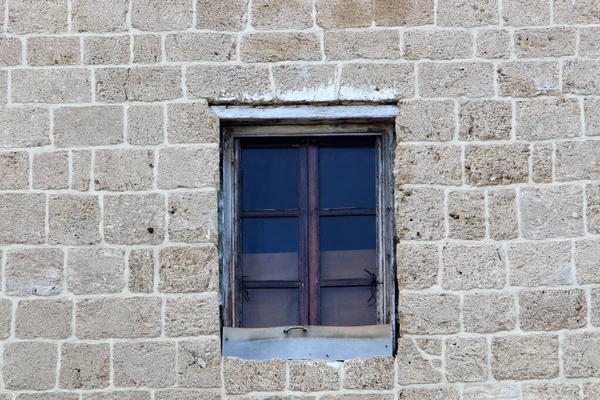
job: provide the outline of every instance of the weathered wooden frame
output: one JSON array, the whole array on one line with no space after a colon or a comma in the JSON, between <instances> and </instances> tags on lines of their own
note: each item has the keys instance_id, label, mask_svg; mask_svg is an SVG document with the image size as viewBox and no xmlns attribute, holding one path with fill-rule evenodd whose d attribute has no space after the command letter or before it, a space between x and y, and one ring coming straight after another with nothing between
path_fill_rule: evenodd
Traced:
<instances>
[{"instance_id":1,"label":"weathered wooden frame","mask_svg":"<svg viewBox=\"0 0 600 400\"><path fill-rule=\"evenodd\" d=\"M387 105L385 111L376 113L373 119L366 118L365 113L354 114L359 118L352 118L348 111L341 113L342 119L335 118L329 113L319 110L319 116L325 115L328 117L290 119L294 114L278 111L280 115L285 115L284 119L250 118L248 111L233 113L240 118L232 118L232 113L226 115L222 114L222 168L220 201L221 247L221 285L222 323L229 336L240 337L232 333L232 329L249 330L242 328L236 328L235 306L241 301L240 290L236 290L235 266L239 264L240 255L236 245L240 243L238 194L240 184L237 172L240 151L238 139L252 137L368 136L374 136L378 138L376 147L378 155L378 235L379 275L381 279L380 297L386 300L378 302L379 325L387 325L390 329L374 330L378 332L390 332L379 339L387 340L392 339L389 347L390 355L395 347L396 327L396 294L397 290L394 251L394 199L393 192L394 184L393 173L394 151L395 147L393 117ZM330 332L326 335L329 341L335 340L345 328L339 327L319 327L319 332ZM364 327L365 336L363 340L371 341L355 348L372 348L374 339L368 328ZM268 336L269 329L273 340L281 336L280 328L265 328L260 331ZM279 356L285 358L296 358L297 352L289 350ZM337 356L356 356L350 345L347 352L340 351ZM358 346L356 334L361 332L361 327L352 327L354 333L353 346ZM251 357L247 352L247 347L241 346L246 349L246 358L262 358L260 353ZM328 340L318 341L323 349L327 348ZM234 355L224 350L229 340L223 340L224 354ZM290 349L291 342L276 348ZM240 343L235 344L240 349Z\"/></svg>"}]
</instances>

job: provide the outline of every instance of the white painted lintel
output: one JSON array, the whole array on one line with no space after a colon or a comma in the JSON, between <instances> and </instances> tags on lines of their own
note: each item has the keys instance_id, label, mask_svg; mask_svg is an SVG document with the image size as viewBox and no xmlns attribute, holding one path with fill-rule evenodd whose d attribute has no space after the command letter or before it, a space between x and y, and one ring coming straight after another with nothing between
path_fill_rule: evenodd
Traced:
<instances>
[{"instance_id":1,"label":"white painted lintel","mask_svg":"<svg viewBox=\"0 0 600 400\"><path fill-rule=\"evenodd\" d=\"M384 119L395 118L398 113L398 107L393 105L368 105L346 106L313 106L303 105L301 106L211 106L212 111L219 116L221 120L265 120L290 119L295 120L322 119Z\"/></svg>"}]
</instances>

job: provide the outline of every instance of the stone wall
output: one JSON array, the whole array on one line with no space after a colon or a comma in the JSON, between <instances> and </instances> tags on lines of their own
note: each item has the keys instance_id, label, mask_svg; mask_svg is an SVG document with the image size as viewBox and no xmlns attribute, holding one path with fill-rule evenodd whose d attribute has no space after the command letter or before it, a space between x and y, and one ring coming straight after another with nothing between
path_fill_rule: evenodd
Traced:
<instances>
[{"instance_id":1,"label":"stone wall","mask_svg":"<svg viewBox=\"0 0 600 400\"><path fill-rule=\"evenodd\" d=\"M0 247L2 278L0 304L1 400L152 400L239 398L273 398L401 400L576 400L600 399L600 140L600 2L591 0L0 0ZM220 358L217 197L219 186L219 121L207 104L319 103L397 104L396 208L400 335L397 357L340 362L270 361L254 362Z\"/></svg>"}]
</instances>

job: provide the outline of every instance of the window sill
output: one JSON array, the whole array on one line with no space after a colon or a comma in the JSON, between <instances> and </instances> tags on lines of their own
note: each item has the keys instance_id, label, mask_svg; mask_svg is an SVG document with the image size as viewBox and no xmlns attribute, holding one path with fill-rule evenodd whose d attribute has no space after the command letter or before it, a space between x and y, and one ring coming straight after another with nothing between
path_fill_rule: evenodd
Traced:
<instances>
[{"instance_id":1,"label":"window sill","mask_svg":"<svg viewBox=\"0 0 600 400\"><path fill-rule=\"evenodd\" d=\"M392 325L372 325L370 326L346 327L316 326L307 326L297 329L287 330L293 327L251 328L223 328L223 357L236 357L253 360L261 360L277 358L302 360L301 359L345 360L360 357L389 356L393 355Z\"/></svg>"}]
</instances>

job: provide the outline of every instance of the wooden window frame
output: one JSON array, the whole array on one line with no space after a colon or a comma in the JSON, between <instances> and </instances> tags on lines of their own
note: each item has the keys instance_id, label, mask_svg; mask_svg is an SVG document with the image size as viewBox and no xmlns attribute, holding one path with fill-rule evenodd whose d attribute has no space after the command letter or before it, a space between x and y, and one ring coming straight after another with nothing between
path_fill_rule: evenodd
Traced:
<instances>
[{"instance_id":1,"label":"wooden window frame","mask_svg":"<svg viewBox=\"0 0 600 400\"><path fill-rule=\"evenodd\" d=\"M316 340L318 349L329 347L329 351L306 353L285 350L282 355L279 351L263 351L264 354L251 354L245 358L265 358L273 355L284 358L330 358L330 352L338 359L345 359L357 356L368 356L370 351L375 351L376 355L391 355L395 349L396 325L396 304L397 290L394 251L394 187L393 168L395 144L393 119L386 118L377 120L344 120L328 119L295 121L265 120L223 121L222 130L222 171L220 208L221 238L221 291L224 356L241 354L227 351L227 343L232 348L241 341L246 345L250 339L265 338L281 342L289 336L269 331L272 328L254 329L239 328L236 310L240 310L241 292L236 281L236 266L240 265L241 221L239 195L241 188L239 179L240 141L246 138L316 138L325 136L362 137L374 137L376 141L377 163L377 246L379 283L378 289L378 327L323 327L316 325L302 325L312 329L310 333L304 330L304 340ZM338 351L341 337L352 342L348 347L357 351ZM380 350L372 350L370 344L376 344L381 350L385 344L385 353ZM333 342L326 342L333 339L337 345L335 351L330 348ZM357 352L361 346L366 347L363 352Z\"/></svg>"}]
</instances>

